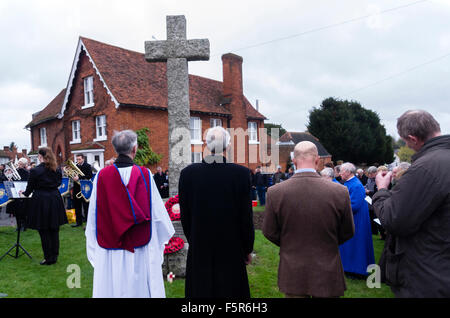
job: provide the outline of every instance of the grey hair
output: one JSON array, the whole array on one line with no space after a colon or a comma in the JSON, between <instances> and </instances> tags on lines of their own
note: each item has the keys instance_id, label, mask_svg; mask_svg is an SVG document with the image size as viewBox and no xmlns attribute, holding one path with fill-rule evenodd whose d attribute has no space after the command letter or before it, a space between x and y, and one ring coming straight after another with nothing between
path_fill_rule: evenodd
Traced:
<instances>
[{"instance_id":1,"label":"grey hair","mask_svg":"<svg viewBox=\"0 0 450 318\"><path fill-rule=\"evenodd\" d=\"M441 132L439 123L437 122L431 114L424 110L409 110L400 116L397 121L397 129L400 136L405 139L410 135L416 137L422 141L426 141L431 138L435 134Z\"/></svg>"},{"instance_id":2,"label":"grey hair","mask_svg":"<svg viewBox=\"0 0 450 318\"><path fill-rule=\"evenodd\" d=\"M209 129L207 133L206 138L207 147L212 153L217 154L221 153L226 150L226 149L230 143L231 137L228 131L222 127L221 126L217 126Z\"/></svg>"},{"instance_id":3,"label":"grey hair","mask_svg":"<svg viewBox=\"0 0 450 318\"><path fill-rule=\"evenodd\" d=\"M344 170L350 172L351 174L355 174L356 172L356 168L352 163L348 162L344 163L343 163L340 168L342 172L342 170Z\"/></svg>"},{"instance_id":4,"label":"grey hair","mask_svg":"<svg viewBox=\"0 0 450 318\"><path fill-rule=\"evenodd\" d=\"M370 166L367 170L368 173L370 174L377 173L377 167L373 166Z\"/></svg>"},{"instance_id":5,"label":"grey hair","mask_svg":"<svg viewBox=\"0 0 450 318\"><path fill-rule=\"evenodd\" d=\"M324 169L320 171L321 176L326 176L332 178L334 178L334 169L330 168L331 167L328 167L324 168Z\"/></svg>"},{"instance_id":6,"label":"grey hair","mask_svg":"<svg viewBox=\"0 0 450 318\"><path fill-rule=\"evenodd\" d=\"M134 131L130 130L122 130L124 131L114 132L112 139L112 144L117 154L121 155L119 154L127 155L131 153L133 149L137 144L137 135Z\"/></svg>"},{"instance_id":7,"label":"grey hair","mask_svg":"<svg viewBox=\"0 0 450 318\"><path fill-rule=\"evenodd\" d=\"M407 170L411 165L410 163L406 162L400 162L398 166L399 170Z\"/></svg>"}]
</instances>

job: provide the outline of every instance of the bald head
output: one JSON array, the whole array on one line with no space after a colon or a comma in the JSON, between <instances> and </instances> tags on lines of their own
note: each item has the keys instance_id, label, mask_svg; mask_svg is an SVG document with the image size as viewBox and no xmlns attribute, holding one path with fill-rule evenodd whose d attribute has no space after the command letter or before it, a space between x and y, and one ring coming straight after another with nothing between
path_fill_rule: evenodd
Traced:
<instances>
[{"instance_id":1,"label":"bald head","mask_svg":"<svg viewBox=\"0 0 450 318\"><path fill-rule=\"evenodd\" d=\"M316 146L314 143L307 141L302 141L295 146L294 151L294 158L301 159L303 159L314 158L318 156L318 151Z\"/></svg>"},{"instance_id":2,"label":"bald head","mask_svg":"<svg viewBox=\"0 0 450 318\"><path fill-rule=\"evenodd\" d=\"M302 141L295 146L294 151L294 158L293 160L297 168L297 169L306 168L313 168L315 169L319 159L318 150L315 144L311 142L307 141Z\"/></svg>"}]
</instances>

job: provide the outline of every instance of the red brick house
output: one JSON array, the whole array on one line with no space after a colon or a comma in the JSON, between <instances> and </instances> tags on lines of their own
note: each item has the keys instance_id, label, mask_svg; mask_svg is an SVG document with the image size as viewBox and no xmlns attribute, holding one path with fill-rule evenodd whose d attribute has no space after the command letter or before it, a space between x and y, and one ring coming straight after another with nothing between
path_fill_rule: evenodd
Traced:
<instances>
[{"instance_id":1,"label":"red brick house","mask_svg":"<svg viewBox=\"0 0 450 318\"><path fill-rule=\"evenodd\" d=\"M286 171L289 167L287 165L293 155L294 148L297 143L304 141L309 141L313 143L317 146L320 159L317 169L319 172L323 169L325 164L332 161L332 157L325 148L320 142L319 139L312 135L308 132L287 132L282 135L277 143L279 147L279 154L280 166L282 167L282 171Z\"/></svg>"},{"instance_id":2,"label":"red brick house","mask_svg":"<svg viewBox=\"0 0 450 318\"><path fill-rule=\"evenodd\" d=\"M153 151L164 156L157 165L166 169L168 165L168 127L166 63L147 63L143 54L135 52L82 37L80 37L67 86L41 111L33 115L32 121L26 126L30 129L32 151L37 151L40 146L47 146L53 149L60 163L80 153L86 154L88 163L96 161L103 167L104 161L116 155L111 144L111 138L115 130L149 128L149 141ZM190 95L192 159L196 162L202 159L202 152L205 146L203 137L206 129L219 124L225 128L240 128L251 131L246 137L246 160L240 164L253 168L260 162L250 163L249 156L260 147L258 129L263 127L264 116L255 109L243 94L242 71L242 57L232 54L222 55L223 68L223 82L189 74Z\"/></svg>"},{"instance_id":3,"label":"red brick house","mask_svg":"<svg viewBox=\"0 0 450 318\"><path fill-rule=\"evenodd\" d=\"M5 164L11 161L15 163L17 159L25 158L29 161L31 160L30 159L27 154L27 150L26 149L22 149L20 153L17 148L17 147L13 146L12 150L9 146L4 146L2 151L0 148L0 164Z\"/></svg>"}]
</instances>

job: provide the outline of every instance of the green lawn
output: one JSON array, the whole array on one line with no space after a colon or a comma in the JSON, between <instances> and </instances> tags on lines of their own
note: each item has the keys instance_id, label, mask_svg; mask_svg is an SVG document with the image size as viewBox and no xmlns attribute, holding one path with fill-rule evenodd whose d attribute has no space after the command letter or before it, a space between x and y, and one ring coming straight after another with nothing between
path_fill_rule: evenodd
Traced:
<instances>
[{"instance_id":1,"label":"green lawn","mask_svg":"<svg viewBox=\"0 0 450 318\"><path fill-rule=\"evenodd\" d=\"M0 261L0 293L8 294L10 298L79 298L92 297L92 280L93 270L86 257L84 231L80 228L71 228L69 224L61 227L60 236L60 256L57 264L50 266L42 266L38 264L43 258L39 235L35 230L28 230L22 234L21 243L34 259L29 259L25 254L16 259L8 255ZM252 297L259 298L270 298L283 297L277 288L278 248L264 238L261 231L257 230L254 251L256 255L252 265L248 266L249 280ZM344 297L394 297L388 287L383 285L381 289L369 289L364 281L357 281L347 280L347 291ZM15 229L11 227L0 227L0 255L4 254L15 241L16 237ZM166 297L171 298L184 297L184 279L176 279L173 284L166 283ZM68 267L72 264L79 265L81 276L81 288L67 288L67 281L72 282L73 272L67 272ZM375 253L378 260L384 242L374 236Z\"/></svg>"}]
</instances>

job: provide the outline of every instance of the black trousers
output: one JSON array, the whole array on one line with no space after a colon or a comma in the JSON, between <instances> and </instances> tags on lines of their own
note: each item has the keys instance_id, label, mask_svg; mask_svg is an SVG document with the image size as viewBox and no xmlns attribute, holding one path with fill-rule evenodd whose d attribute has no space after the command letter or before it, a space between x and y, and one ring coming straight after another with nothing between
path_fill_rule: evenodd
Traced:
<instances>
[{"instance_id":1,"label":"black trousers","mask_svg":"<svg viewBox=\"0 0 450 318\"><path fill-rule=\"evenodd\" d=\"M50 261L56 261L58 257L59 253L59 228L55 229L53 229L39 230L42 246L43 251L45 260Z\"/></svg>"},{"instance_id":2,"label":"black trousers","mask_svg":"<svg viewBox=\"0 0 450 318\"><path fill-rule=\"evenodd\" d=\"M84 219L85 219L87 220L88 215L89 203L84 200L83 198L79 199L78 198L74 198L73 200L73 204L75 209L76 217L76 222L78 225L82 225ZM83 217L83 209L84 211L84 218Z\"/></svg>"}]
</instances>

